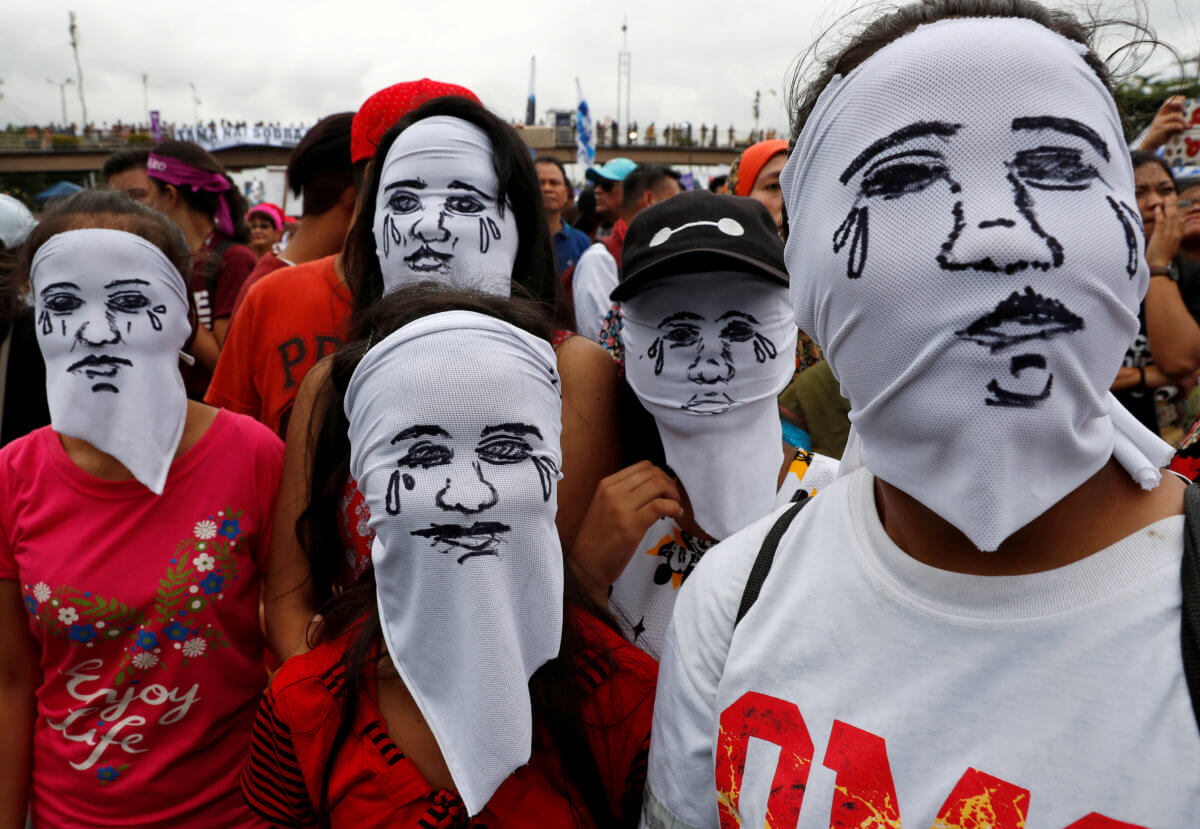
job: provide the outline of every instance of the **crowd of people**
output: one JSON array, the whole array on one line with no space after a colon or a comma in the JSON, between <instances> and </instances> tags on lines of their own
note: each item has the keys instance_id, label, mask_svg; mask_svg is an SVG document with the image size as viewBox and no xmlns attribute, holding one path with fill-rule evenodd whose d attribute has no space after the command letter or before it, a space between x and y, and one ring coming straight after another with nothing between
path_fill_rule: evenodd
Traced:
<instances>
[{"instance_id":1,"label":"crowd of people","mask_svg":"<svg viewBox=\"0 0 1200 829\"><path fill-rule=\"evenodd\" d=\"M1182 130L1182 100L1168 100L1137 149L1127 145L1108 70L1080 20L1031 0L920 0L886 10L844 36L790 91L791 136L750 145L722 180L690 190L676 170L617 157L590 169L578 193L559 160L532 156L515 129L463 85L426 79L396 83L309 128L288 161L287 184L304 208L295 223L272 203L250 207L212 154L186 140L116 151L103 166L104 187L62 199L36 218L0 198L0 626L0 827L162 826L881 827L1183 829L1200 824L1200 547L1200 426L1163 440L1166 406L1184 407L1200 366L1200 182L1182 179L1153 151Z\"/></svg>"}]
</instances>

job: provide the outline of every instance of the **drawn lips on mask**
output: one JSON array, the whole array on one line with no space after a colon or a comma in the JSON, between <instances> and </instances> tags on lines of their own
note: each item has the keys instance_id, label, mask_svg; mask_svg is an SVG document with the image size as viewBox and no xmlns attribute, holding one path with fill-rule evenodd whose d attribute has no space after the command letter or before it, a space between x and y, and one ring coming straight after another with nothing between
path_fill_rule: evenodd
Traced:
<instances>
[{"instance_id":1,"label":"drawn lips on mask","mask_svg":"<svg viewBox=\"0 0 1200 829\"><path fill-rule=\"evenodd\" d=\"M105 378L114 378L123 366L133 367L133 363L127 359L106 355L89 355L67 367L67 372L84 374L88 379ZM116 392L117 388L109 383L100 383L93 386L93 391L109 391Z\"/></svg>"},{"instance_id":2,"label":"drawn lips on mask","mask_svg":"<svg viewBox=\"0 0 1200 829\"><path fill-rule=\"evenodd\" d=\"M406 265L415 272L434 272L449 273L449 264L454 258L454 254L437 251L426 244L421 246L417 251L403 258Z\"/></svg>"},{"instance_id":3,"label":"drawn lips on mask","mask_svg":"<svg viewBox=\"0 0 1200 829\"><path fill-rule=\"evenodd\" d=\"M489 521L487 522L476 522L470 525L446 524L431 523L429 527L412 531L411 535L432 540L435 547L439 544L446 546L443 552L449 552L451 548L458 548L466 551L456 559L459 564L471 557L488 555L499 556L498 548L503 536L511 530L510 526L500 522Z\"/></svg>"},{"instance_id":4,"label":"drawn lips on mask","mask_svg":"<svg viewBox=\"0 0 1200 829\"><path fill-rule=\"evenodd\" d=\"M1026 286L1023 292L1014 292L991 311L955 333L958 338L988 347L991 353L997 353L1033 340L1049 340L1059 335L1077 332L1084 328L1084 320L1068 310L1060 301L1037 294L1031 286ZM1044 385L1040 392L1026 393L1004 388L995 377L986 386L992 397L985 399L985 404L992 406L1024 408L1032 408L1048 398L1052 390L1053 374L1049 372ZM1047 370L1046 357L1035 353L1022 353L1011 357L1009 369L1011 375L1016 378L1026 369Z\"/></svg>"},{"instance_id":5,"label":"drawn lips on mask","mask_svg":"<svg viewBox=\"0 0 1200 829\"><path fill-rule=\"evenodd\" d=\"M735 405L736 401L724 392L709 391L696 393L684 404L680 408L697 415L714 415L723 413Z\"/></svg>"}]
</instances>

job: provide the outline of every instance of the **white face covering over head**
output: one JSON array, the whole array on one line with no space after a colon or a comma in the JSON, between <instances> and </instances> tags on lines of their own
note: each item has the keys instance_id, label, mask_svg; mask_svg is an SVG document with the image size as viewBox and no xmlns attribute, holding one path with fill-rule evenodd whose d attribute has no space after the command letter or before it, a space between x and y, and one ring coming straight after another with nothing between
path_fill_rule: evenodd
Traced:
<instances>
[{"instance_id":1,"label":"white face covering over head","mask_svg":"<svg viewBox=\"0 0 1200 829\"><path fill-rule=\"evenodd\" d=\"M31 277L39 345L46 364L47 396L54 431L83 440L120 461L138 481L156 494L161 494L184 428L187 400L179 367L180 351L191 333L187 288L181 273L158 247L137 235L118 230L91 228L57 233L39 248L32 262Z\"/></svg>"},{"instance_id":2,"label":"white face covering over head","mask_svg":"<svg viewBox=\"0 0 1200 829\"><path fill-rule=\"evenodd\" d=\"M796 332L787 298L787 288L745 273L716 272L665 277L622 303L627 379L639 399L655 419L668 463L684 485L700 528L716 539L725 538L773 509L783 454L781 425L775 399L793 375Z\"/></svg>"},{"instance_id":3,"label":"white face covering over head","mask_svg":"<svg viewBox=\"0 0 1200 829\"><path fill-rule=\"evenodd\" d=\"M386 155L377 194L374 231L385 294L407 284L432 281L506 297L511 294L512 272L518 245L517 225L510 206L497 203L498 180L493 164L493 148L485 131L473 124L451 116L433 116L417 122L398 136Z\"/></svg>"},{"instance_id":4,"label":"white face covering over head","mask_svg":"<svg viewBox=\"0 0 1200 829\"><path fill-rule=\"evenodd\" d=\"M968 18L928 24L886 46L845 77L836 77L819 98L781 177L791 225L785 254L797 324L819 343L851 404L852 437L842 469L861 463L959 528L981 550L992 550L1116 458L1145 489L1155 486L1172 450L1137 422L1107 391L1138 328L1137 311L1148 284L1131 165L1115 105L1075 44L1029 20Z\"/></svg>"},{"instance_id":5,"label":"white face covering over head","mask_svg":"<svg viewBox=\"0 0 1200 829\"><path fill-rule=\"evenodd\" d=\"M546 342L496 319L463 310L428 315L394 332L369 351L352 376L344 399L351 445L351 471L370 508L379 615L388 652L433 733L461 797L472 816L479 813L503 781L532 756L532 717L528 680L539 667L558 654L563 617L563 560L555 522L557 481L560 477L561 390L553 348Z\"/></svg>"}]
</instances>

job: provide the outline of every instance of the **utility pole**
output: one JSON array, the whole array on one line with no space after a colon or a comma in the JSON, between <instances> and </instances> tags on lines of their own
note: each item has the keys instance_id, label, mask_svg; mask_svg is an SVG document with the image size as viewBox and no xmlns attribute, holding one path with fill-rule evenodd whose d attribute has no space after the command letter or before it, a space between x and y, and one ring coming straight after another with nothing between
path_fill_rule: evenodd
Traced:
<instances>
[{"instance_id":1,"label":"utility pole","mask_svg":"<svg viewBox=\"0 0 1200 829\"><path fill-rule=\"evenodd\" d=\"M628 49L627 22L627 16L621 25L622 39L622 47L618 55L618 82L616 119L619 125L622 119L621 107L622 103L622 86L624 89L624 102L625 106L624 121L628 128L630 121L630 95L631 73L631 55ZM617 134L618 138L621 132L618 127Z\"/></svg>"},{"instance_id":2,"label":"utility pole","mask_svg":"<svg viewBox=\"0 0 1200 829\"><path fill-rule=\"evenodd\" d=\"M142 74L144 113L146 114L147 122L149 124L149 110L148 77L148 73L144 72Z\"/></svg>"},{"instance_id":3,"label":"utility pole","mask_svg":"<svg viewBox=\"0 0 1200 829\"><path fill-rule=\"evenodd\" d=\"M78 50L78 45L76 17L74 12L69 12L69 29L74 57L77 70L77 80L82 116L82 127L86 128L88 121L83 81L83 75Z\"/></svg>"},{"instance_id":4,"label":"utility pole","mask_svg":"<svg viewBox=\"0 0 1200 829\"><path fill-rule=\"evenodd\" d=\"M60 83L48 78L47 77L46 82L59 87L62 118L62 124L65 129L68 123L67 109L65 94L65 87L76 82L69 77Z\"/></svg>"},{"instance_id":5,"label":"utility pole","mask_svg":"<svg viewBox=\"0 0 1200 829\"><path fill-rule=\"evenodd\" d=\"M193 122L195 126L199 127L198 106L203 102L199 99L196 86L193 82L188 82L192 92L193 116Z\"/></svg>"},{"instance_id":6,"label":"utility pole","mask_svg":"<svg viewBox=\"0 0 1200 829\"><path fill-rule=\"evenodd\" d=\"M753 107L754 129L755 134L752 138L752 143L758 139L760 116L761 91L756 89Z\"/></svg>"}]
</instances>

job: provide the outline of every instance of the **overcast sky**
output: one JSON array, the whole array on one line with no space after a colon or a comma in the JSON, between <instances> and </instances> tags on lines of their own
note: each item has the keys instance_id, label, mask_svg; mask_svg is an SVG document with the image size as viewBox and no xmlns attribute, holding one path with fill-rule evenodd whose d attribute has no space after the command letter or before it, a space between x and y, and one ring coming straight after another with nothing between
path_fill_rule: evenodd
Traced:
<instances>
[{"instance_id":1,"label":"overcast sky","mask_svg":"<svg viewBox=\"0 0 1200 829\"><path fill-rule=\"evenodd\" d=\"M68 8L77 12L88 114L90 121L144 120L142 74L149 75L149 103L168 121L190 121L193 107L189 81L197 85L200 117L309 123L331 112L356 109L369 94L394 82L428 76L469 86L494 110L506 118L523 118L531 56L536 56L538 117L550 109L575 107L575 78L579 77L596 121L615 112L621 22L628 15L628 47L632 55L632 116L639 124L693 121L750 128L754 90L763 90L762 128L786 126L781 98L794 59L852 2L815 3L802 0L650 0L580 3L471 0L390 0L295 0L289 3L237 0L96 1L12 0L6 4L0 36L0 124L60 121L59 81L76 75L68 37ZM1192 57L1200 51L1200 0L1150 0L1144 8L1160 37ZM80 121L79 92L67 86L67 118ZM1109 12L1128 12L1130 3L1107 3Z\"/></svg>"}]
</instances>

